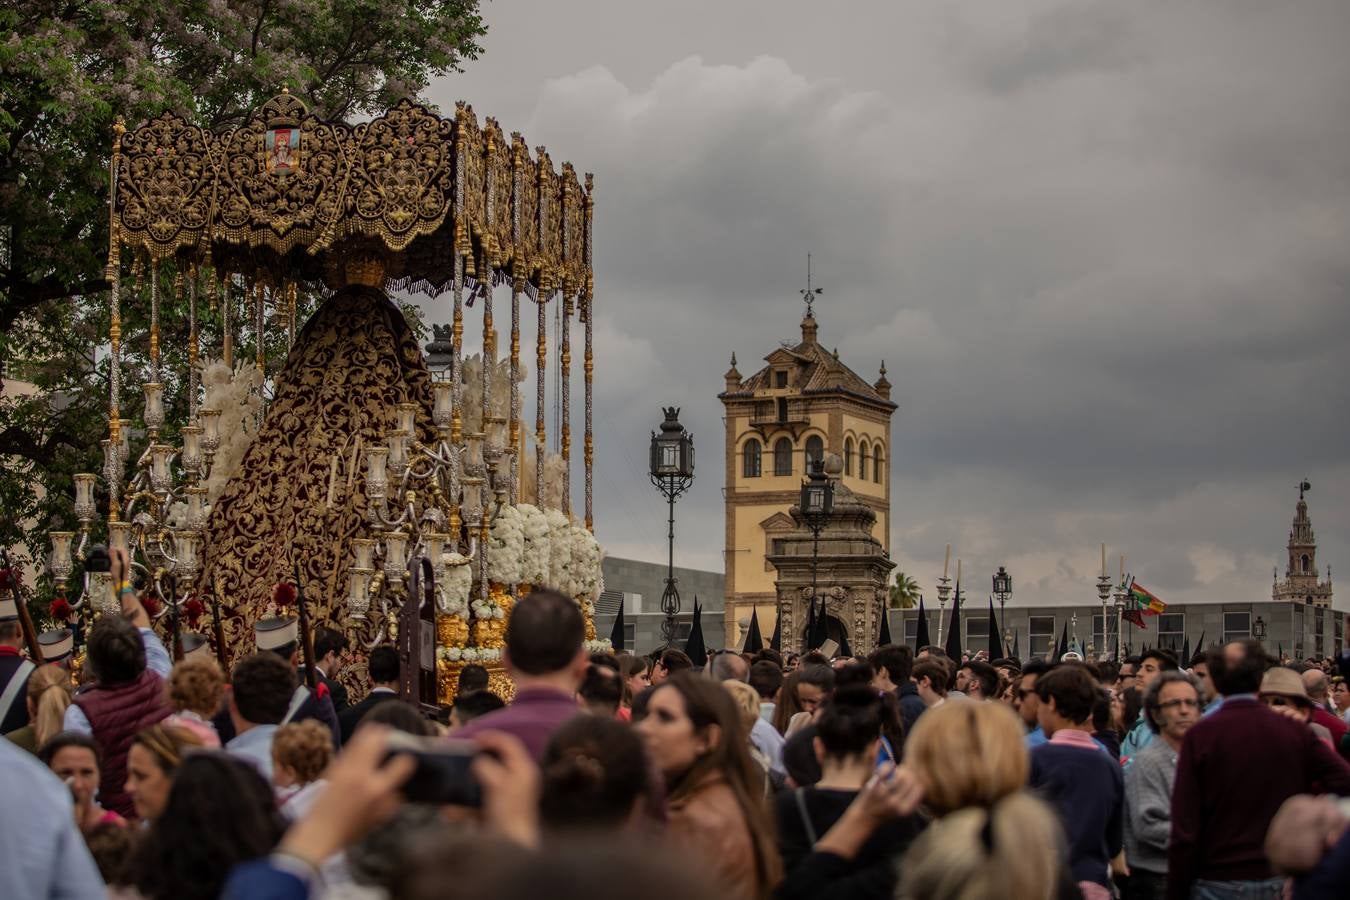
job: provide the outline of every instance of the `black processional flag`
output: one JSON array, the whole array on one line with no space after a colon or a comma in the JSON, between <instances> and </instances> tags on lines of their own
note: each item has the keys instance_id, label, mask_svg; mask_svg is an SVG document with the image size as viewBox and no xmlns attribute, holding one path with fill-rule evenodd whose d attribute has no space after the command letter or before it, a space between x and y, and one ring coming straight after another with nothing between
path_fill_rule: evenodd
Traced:
<instances>
[{"instance_id":1,"label":"black processional flag","mask_svg":"<svg viewBox=\"0 0 1350 900\"><path fill-rule=\"evenodd\" d=\"M707 653L701 623L701 608L695 596L691 630L685 646L685 652L696 667L701 667L707 664Z\"/></svg>"},{"instance_id":2,"label":"black processional flag","mask_svg":"<svg viewBox=\"0 0 1350 900\"><path fill-rule=\"evenodd\" d=\"M751 617L751 621L743 648L743 652L755 653L763 649L763 641L761 631L758 620L757 610L752 606Z\"/></svg>"},{"instance_id":3,"label":"black processional flag","mask_svg":"<svg viewBox=\"0 0 1350 900\"><path fill-rule=\"evenodd\" d=\"M961 635L961 591L959 580L956 584L955 600L950 620L944 648L949 658L958 663L962 661L963 645Z\"/></svg>"},{"instance_id":4,"label":"black processional flag","mask_svg":"<svg viewBox=\"0 0 1350 900\"><path fill-rule=\"evenodd\" d=\"M919 603L918 619L916 629L916 640L914 649L916 655L922 647L930 645L931 641L926 612L924 606L924 601L921 595Z\"/></svg>"},{"instance_id":5,"label":"black processional flag","mask_svg":"<svg viewBox=\"0 0 1350 900\"><path fill-rule=\"evenodd\" d=\"M619 601L618 610L611 633L610 640L614 651L618 652L625 650L624 630L625 632L624 609L624 599L621 594Z\"/></svg>"},{"instance_id":6,"label":"black processional flag","mask_svg":"<svg viewBox=\"0 0 1350 900\"><path fill-rule=\"evenodd\" d=\"M781 651L781 628L782 624L781 605L778 605L776 612L775 625L773 633L769 643L769 648L774 650Z\"/></svg>"},{"instance_id":7,"label":"black processional flag","mask_svg":"<svg viewBox=\"0 0 1350 900\"><path fill-rule=\"evenodd\" d=\"M884 601L883 604L881 622L878 646L885 646L892 643L891 634L889 624L889 611Z\"/></svg>"},{"instance_id":8,"label":"black processional flag","mask_svg":"<svg viewBox=\"0 0 1350 900\"><path fill-rule=\"evenodd\" d=\"M1002 643L1002 636L999 628L999 624L995 616L991 596L988 606L988 644L990 660L1004 658L1005 649Z\"/></svg>"},{"instance_id":9,"label":"black processional flag","mask_svg":"<svg viewBox=\"0 0 1350 900\"><path fill-rule=\"evenodd\" d=\"M1062 660L1064 654L1068 652L1067 621L1063 625L1059 642L1055 649L1053 658L1050 662L1056 663Z\"/></svg>"}]
</instances>

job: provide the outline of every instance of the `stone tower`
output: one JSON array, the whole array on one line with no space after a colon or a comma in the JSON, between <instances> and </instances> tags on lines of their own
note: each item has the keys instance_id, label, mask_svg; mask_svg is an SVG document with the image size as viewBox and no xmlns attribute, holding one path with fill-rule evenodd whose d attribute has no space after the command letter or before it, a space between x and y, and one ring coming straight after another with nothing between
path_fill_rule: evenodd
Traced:
<instances>
[{"instance_id":1,"label":"stone tower","mask_svg":"<svg viewBox=\"0 0 1350 900\"><path fill-rule=\"evenodd\" d=\"M787 510L794 529L776 542L768 560L777 569L776 598L782 613L783 651L802 652L813 584L818 598L824 603L825 635L856 654L866 653L877 645L891 570L895 567L882 544L874 535L876 512L842 481L842 459L832 453L825 458L825 473L834 483L833 511L824 524L817 543L797 504Z\"/></svg>"},{"instance_id":2,"label":"stone tower","mask_svg":"<svg viewBox=\"0 0 1350 900\"><path fill-rule=\"evenodd\" d=\"M879 380L868 384L819 341L817 320L809 309L801 322L801 341L784 343L765 357L765 367L743 379L733 356L720 397L725 409L725 496L726 646L740 646L751 614L757 612L765 639L772 633L778 601L777 572L768 557L783 551L800 529L791 513L807 470L807 460L838 454L842 468L837 480L853 499L873 515L866 527L884 554L889 550L890 500L890 420L897 406L890 399L891 386L882 363Z\"/></svg>"},{"instance_id":3,"label":"stone tower","mask_svg":"<svg viewBox=\"0 0 1350 900\"><path fill-rule=\"evenodd\" d=\"M1309 517L1305 495L1311 486L1306 480L1299 484L1299 498L1287 545L1287 565L1283 582L1278 579L1278 569L1272 589L1272 599L1277 602L1293 602L1322 607L1330 607L1332 600L1332 584L1330 566L1325 581L1320 579L1316 559L1317 544Z\"/></svg>"}]
</instances>

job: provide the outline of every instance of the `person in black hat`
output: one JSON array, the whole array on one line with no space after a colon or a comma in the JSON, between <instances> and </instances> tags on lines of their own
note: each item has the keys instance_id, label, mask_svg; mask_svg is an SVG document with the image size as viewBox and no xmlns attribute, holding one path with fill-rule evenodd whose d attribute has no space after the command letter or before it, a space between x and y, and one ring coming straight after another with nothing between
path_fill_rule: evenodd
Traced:
<instances>
[{"instance_id":1,"label":"person in black hat","mask_svg":"<svg viewBox=\"0 0 1350 900\"><path fill-rule=\"evenodd\" d=\"M25 700L25 694L28 679L36 667L22 652L24 641L15 600L10 596L0 597L0 734L6 734L29 724L29 716Z\"/></svg>"},{"instance_id":2,"label":"person in black hat","mask_svg":"<svg viewBox=\"0 0 1350 900\"><path fill-rule=\"evenodd\" d=\"M296 672L298 684L293 691L290 704L280 724L313 719L328 727L332 735L335 749L341 747L341 728L331 697L326 687L321 682L311 691L298 676L300 671L300 641L298 619L294 617L260 619L254 627L257 651L270 651L287 661ZM227 712L223 711L212 719L223 743L228 743L235 735L234 725Z\"/></svg>"}]
</instances>

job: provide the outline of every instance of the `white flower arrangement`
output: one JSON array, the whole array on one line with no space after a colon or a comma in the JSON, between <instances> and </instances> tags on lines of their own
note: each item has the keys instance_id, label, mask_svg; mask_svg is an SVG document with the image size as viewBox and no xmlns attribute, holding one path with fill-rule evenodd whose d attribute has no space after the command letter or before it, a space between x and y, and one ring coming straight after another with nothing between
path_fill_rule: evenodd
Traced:
<instances>
[{"instance_id":1,"label":"white flower arrangement","mask_svg":"<svg viewBox=\"0 0 1350 900\"><path fill-rule=\"evenodd\" d=\"M584 642L584 648L587 653L609 653L613 651L611 640L605 639L603 640L593 640Z\"/></svg>"},{"instance_id":2,"label":"white flower arrangement","mask_svg":"<svg viewBox=\"0 0 1350 900\"><path fill-rule=\"evenodd\" d=\"M521 568L521 576L517 583L529 583L535 585L543 585L548 583L550 575L551 541L551 531L548 519L544 511L533 505L523 503L516 508L522 519L523 546Z\"/></svg>"},{"instance_id":3,"label":"white flower arrangement","mask_svg":"<svg viewBox=\"0 0 1350 900\"><path fill-rule=\"evenodd\" d=\"M472 600L471 605L474 621L485 621L491 619L502 620L506 617L504 610L497 604L489 599L479 599Z\"/></svg>"},{"instance_id":4,"label":"white flower arrangement","mask_svg":"<svg viewBox=\"0 0 1350 900\"><path fill-rule=\"evenodd\" d=\"M570 545L572 556L571 574L572 581L567 590L569 596L586 598L592 601L598 597L603 585L602 564L604 553L594 535L583 526L574 523L570 531Z\"/></svg>"},{"instance_id":5,"label":"white flower arrangement","mask_svg":"<svg viewBox=\"0 0 1350 900\"><path fill-rule=\"evenodd\" d=\"M437 649L437 660L455 663L482 663L495 662L501 660L501 651L497 649L488 649L468 647L463 648L457 647L442 647Z\"/></svg>"},{"instance_id":6,"label":"white flower arrangement","mask_svg":"<svg viewBox=\"0 0 1350 900\"><path fill-rule=\"evenodd\" d=\"M523 581L525 550L524 516L518 508L508 506L501 509L492 525L487 548L487 576L490 581L512 586Z\"/></svg>"},{"instance_id":7,"label":"white flower arrangement","mask_svg":"<svg viewBox=\"0 0 1350 900\"><path fill-rule=\"evenodd\" d=\"M473 567L469 565L470 559L458 553L443 553L441 559L445 574L440 583L437 600L438 611L443 614L467 617L473 577Z\"/></svg>"},{"instance_id":8,"label":"white flower arrangement","mask_svg":"<svg viewBox=\"0 0 1350 900\"><path fill-rule=\"evenodd\" d=\"M544 511L549 524L550 534L549 577L545 583L570 596L574 595L570 589L572 585L571 572L572 563L571 536L571 523L564 513L557 509L548 509Z\"/></svg>"}]
</instances>

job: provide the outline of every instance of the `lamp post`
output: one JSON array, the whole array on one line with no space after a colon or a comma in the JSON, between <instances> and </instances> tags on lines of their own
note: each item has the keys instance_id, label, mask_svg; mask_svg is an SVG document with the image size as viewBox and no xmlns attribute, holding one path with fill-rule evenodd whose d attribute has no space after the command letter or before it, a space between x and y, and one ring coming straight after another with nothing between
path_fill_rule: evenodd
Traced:
<instances>
[{"instance_id":1,"label":"lamp post","mask_svg":"<svg viewBox=\"0 0 1350 900\"><path fill-rule=\"evenodd\" d=\"M1252 626L1252 636L1260 642L1263 643L1267 635L1267 625L1261 616L1258 616Z\"/></svg>"},{"instance_id":2,"label":"lamp post","mask_svg":"<svg viewBox=\"0 0 1350 900\"><path fill-rule=\"evenodd\" d=\"M803 517L813 536L812 578L811 603L814 609L817 591L819 535L833 511L833 482L825 473L823 459L810 459L808 469L808 479L802 484L799 506ZM823 605L818 615L824 616ZM807 643L811 641L811 635L807 635Z\"/></svg>"},{"instance_id":3,"label":"lamp post","mask_svg":"<svg viewBox=\"0 0 1350 900\"><path fill-rule=\"evenodd\" d=\"M1110 577L1104 573L1097 580L1097 587L1102 606L1103 629L1102 634L1102 652L1104 656L1108 651L1108 605L1111 599L1112 591L1112 585ZM1117 640L1116 655L1119 659L1119 648ZM1117 637L1119 637L1119 623L1117 623Z\"/></svg>"},{"instance_id":4,"label":"lamp post","mask_svg":"<svg viewBox=\"0 0 1350 900\"><path fill-rule=\"evenodd\" d=\"M688 489L692 482L694 469L694 449L691 436L678 421L679 408L663 408L664 419L660 427L660 433L652 432L650 452L650 476L653 483L668 501L668 574L661 600L661 609L665 617L661 628L665 648L673 645L677 628L676 617L680 610L680 600L673 571L674 508L677 498Z\"/></svg>"},{"instance_id":5,"label":"lamp post","mask_svg":"<svg viewBox=\"0 0 1350 900\"><path fill-rule=\"evenodd\" d=\"M1000 628L1004 628L1006 623L1005 612L1005 605L1012 592L1012 579L1004 566L1000 566L992 578L992 591L999 601L1000 607Z\"/></svg>"}]
</instances>

